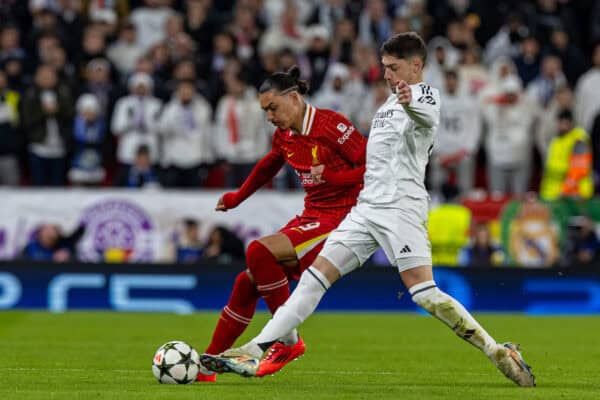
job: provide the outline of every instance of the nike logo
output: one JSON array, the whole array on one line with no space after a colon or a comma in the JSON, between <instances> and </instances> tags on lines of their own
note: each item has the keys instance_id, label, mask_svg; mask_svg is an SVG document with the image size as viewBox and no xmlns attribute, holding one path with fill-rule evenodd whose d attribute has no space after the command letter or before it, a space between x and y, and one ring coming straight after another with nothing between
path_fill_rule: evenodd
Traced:
<instances>
[{"instance_id":1,"label":"nike logo","mask_svg":"<svg viewBox=\"0 0 600 400\"><path fill-rule=\"evenodd\" d=\"M287 158L291 158L295 153L294 152L290 153L288 151L287 156Z\"/></svg>"}]
</instances>

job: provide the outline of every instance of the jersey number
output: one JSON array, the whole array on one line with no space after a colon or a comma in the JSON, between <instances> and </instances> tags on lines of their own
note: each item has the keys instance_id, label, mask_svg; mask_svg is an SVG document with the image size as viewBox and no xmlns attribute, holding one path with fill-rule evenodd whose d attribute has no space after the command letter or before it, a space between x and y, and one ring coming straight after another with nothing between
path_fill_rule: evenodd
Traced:
<instances>
[{"instance_id":1,"label":"jersey number","mask_svg":"<svg viewBox=\"0 0 600 400\"><path fill-rule=\"evenodd\" d=\"M320 222L312 222L314 223L309 223L304 225L298 226L299 229L305 232L308 231L318 228L320 226Z\"/></svg>"}]
</instances>

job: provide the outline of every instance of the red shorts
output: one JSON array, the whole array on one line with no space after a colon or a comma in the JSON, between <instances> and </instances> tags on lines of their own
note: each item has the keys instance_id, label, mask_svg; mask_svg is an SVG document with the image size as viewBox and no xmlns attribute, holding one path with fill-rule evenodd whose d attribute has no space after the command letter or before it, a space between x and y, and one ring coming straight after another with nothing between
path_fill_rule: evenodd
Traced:
<instances>
[{"instance_id":1,"label":"red shorts","mask_svg":"<svg viewBox=\"0 0 600 400\"><path fill-rule=\"evenodd\" d=\"M295 250L298 260L298 265L294 268L284 268L286 274L289 279L299 279L301 273L311 265L321 250L330 232L336 228L341 221L341 218L327 217L322 216L318 217L297 216L279 231L289 238Z\"/></svg>"}]
</instances>

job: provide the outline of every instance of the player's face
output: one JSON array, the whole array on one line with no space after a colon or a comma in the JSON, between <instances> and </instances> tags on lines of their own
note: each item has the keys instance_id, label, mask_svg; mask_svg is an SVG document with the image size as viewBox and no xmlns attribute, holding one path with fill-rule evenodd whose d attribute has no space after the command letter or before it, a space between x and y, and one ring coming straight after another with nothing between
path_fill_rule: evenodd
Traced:
<instances>
[{"instance_id":1,"label":"player's face","mask_svg":"<svg viewBox=\"0 0 600 400\"><path fill-rule=\"evenodd\" d=\"M384 54L381 60L384 70L384 78L389 88L395 92L398 83L403 80L409 84L417 83L420 79L419 74L421 67L421 60L417 57L411 57L407 59L399 58L388 54Z\"/></svg>"},{"instance_id":2,"label":"player's face","mask_svg":"<svg viewBox=\"0 0 600 400\"><path fill-rule=\"evenodd\" d=\"M273 90L271 90L259 95L259 100L261 107L267 114L267 120L281 130L285 130L291 127L298 110L298 106L297 95L293 92L282 95Z\"/></svg>"}]
</instances>

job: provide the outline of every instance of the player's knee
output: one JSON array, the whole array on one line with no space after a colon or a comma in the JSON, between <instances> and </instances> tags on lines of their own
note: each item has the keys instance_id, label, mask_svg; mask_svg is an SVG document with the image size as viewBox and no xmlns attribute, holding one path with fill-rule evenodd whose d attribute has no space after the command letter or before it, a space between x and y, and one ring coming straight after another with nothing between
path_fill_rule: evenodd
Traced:
<instances>
[{"instance_id":1,"label":"player's knee","mask_svg":"<svg viewBox=\"0 0 600 400\"><path fill-rule=\"evenodd\" d=\"M267 257L272 256L271 252L258 240L253 240L249 245L246 251L246 260L249 272L253 273L256 268L261 265L262 261Z\"/></svg>"}]
</instances>

